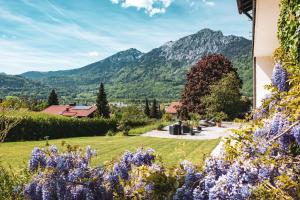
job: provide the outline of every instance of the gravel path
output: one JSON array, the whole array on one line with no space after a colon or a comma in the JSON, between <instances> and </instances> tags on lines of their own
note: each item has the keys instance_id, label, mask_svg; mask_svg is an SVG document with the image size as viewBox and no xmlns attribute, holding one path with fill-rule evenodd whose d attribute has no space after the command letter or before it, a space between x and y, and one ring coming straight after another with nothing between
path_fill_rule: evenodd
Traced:
<instances>
[{"instance_id":1,"label":"gravel path","mask_svg":"<svg viewBox=\"0 0 300 200\"><path fill-rule=\"evenodd\" d=\"M217 127L209 127L203 128L203 130L199 133L195 133L197 134L192 136L190 135L173 135L169 134L169 126L165 127L163 131L153 130L143 134L140 136L149 137L170 138L179 139L201 140L205 140L214 139L220 138L227 137L233 133L229 130L232 129L240 127L238 126L240 125L235 123L229 122L223 122L221 128Z\"/></svg>"}]
</instances>

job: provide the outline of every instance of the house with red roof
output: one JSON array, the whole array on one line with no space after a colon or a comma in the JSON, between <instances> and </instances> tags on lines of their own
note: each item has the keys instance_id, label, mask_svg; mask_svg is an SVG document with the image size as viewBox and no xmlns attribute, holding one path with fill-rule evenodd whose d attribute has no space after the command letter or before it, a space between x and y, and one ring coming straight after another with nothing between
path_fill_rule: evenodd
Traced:
<instances>
[{"instance_id":1,"label":"house with red roof","mask_svg":"<svg viewBox=\"0 0 300 200\"><path fill-rule=\"evenodd\" d=\"M180 102L173 102L166 108L165 112L166 114L170 114L174 116L175 117L177 117L178 113L178 111L182 105Z\"/></svg>"},{"instance_id":2,"label":"house with red roof","mask_svg":"<svg viewBox=\"0 0 300 200\"><path fill-rule=\"evenodd\" d=\"M40 111L43 113L55 115L59 115L69 117L82 118L86 117L89 118L93 117L97 109L97 107L95 106L82 106L60 105L52 105L45 109L46 110Z\"/></svg>"}]
</instances>

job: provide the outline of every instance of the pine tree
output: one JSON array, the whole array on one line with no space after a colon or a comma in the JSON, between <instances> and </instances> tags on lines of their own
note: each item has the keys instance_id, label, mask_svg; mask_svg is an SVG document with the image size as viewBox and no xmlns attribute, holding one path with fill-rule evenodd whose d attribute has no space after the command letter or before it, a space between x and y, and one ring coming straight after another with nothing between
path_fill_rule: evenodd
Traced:
<instances>
[{"instance_id":1,"label":"pine tree","mask_svg":"<svg viewBox=\"0 0 300 200\"><path fill-rule=\"evenodd\" d=\"M48 106L55 105L59 105L58 97L54 89L53 89L49 95L48 100Z\"/></svg>"},{"instance_id":2,"label":"pine tree","mask_svg":"<svg viewBox=\"0 0 300 200\"><path fill-rule=\"evenodd\" d=\"M96 102L97 110L97 115L105 118L109 118L110 114L109 106L108 103L103 83L101 82L98 95L97 96Z\"/></svg>"},{"instance_id":3,"label":"pine tree","mask_svg":"<svg viewBox=\"0 0 300 200\"><path fill-rule=\"evenodd\" d=\"M150 113L150 117L153 118L158 118L158 109L156 99L154 99L152 105Z\"/></svg>"},{"instance_id":4,"label":"pine tree","mask_svg":"<svg viewBox=\"0 0 300 200\"><path fill-rule=\"evenodd\" d=\"M150 117L150 111L148 99L146 97L145 103L144 114L149 117Z\"/></svg>"}]
</instances>

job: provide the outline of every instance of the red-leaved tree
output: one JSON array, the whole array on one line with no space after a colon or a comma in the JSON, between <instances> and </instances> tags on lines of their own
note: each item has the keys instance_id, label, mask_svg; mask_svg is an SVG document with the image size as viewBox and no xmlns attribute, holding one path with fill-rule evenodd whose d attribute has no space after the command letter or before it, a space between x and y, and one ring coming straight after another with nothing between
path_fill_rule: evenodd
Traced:
<instances>
[{"instance_id":1,"label":"red-leaved tree","mask_svg":"<svg viewBox=\"0 0 300 200\"><path fill-rule=\"evenodd\" d=\"M225 74L232 72L237 73L233 67L230 61L221 54L212 54L203 57L193 66L187 74L186 83L183 91L181 100L182 104L181 110L185 112L181 114L189 112L201 114L204 114L204 108L200 98L208 94L209 94L209 86L213 84L221 78Z\"/></svg>"}]
</instances>

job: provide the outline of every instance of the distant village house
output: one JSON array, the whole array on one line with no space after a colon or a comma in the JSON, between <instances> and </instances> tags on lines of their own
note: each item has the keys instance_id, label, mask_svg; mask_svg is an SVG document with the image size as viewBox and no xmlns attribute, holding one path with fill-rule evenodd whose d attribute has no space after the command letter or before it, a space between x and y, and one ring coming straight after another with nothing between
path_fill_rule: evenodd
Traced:
<instances>
[{"instance_id":1,"label":"distant village house","mask_svg":"<svg viewBox=\"0 0 300 200\"><path fill-rule=\"evenodd\" d=\"M96 113L97 107L95 106L81 106L63 105L53 105L49 107L42 111L40 112L48 114L64 116L68 117L81 118L90 118L94 117L95 111Z\"/></svg>"},{"instance_id":2,"label":"distant village house","mask_svg":"<svg viewBox=\"0 0 300 200\"><path fill-rule=\"evenodd\" d=\"M165 113L168 114L172 115L173 117L177 117L178 115L178 111L182 105L180 102L173 102L166 108Z\"/></svg>"}]
</instances>

